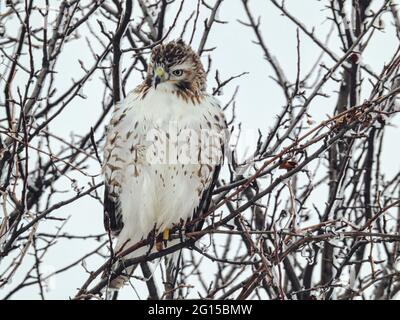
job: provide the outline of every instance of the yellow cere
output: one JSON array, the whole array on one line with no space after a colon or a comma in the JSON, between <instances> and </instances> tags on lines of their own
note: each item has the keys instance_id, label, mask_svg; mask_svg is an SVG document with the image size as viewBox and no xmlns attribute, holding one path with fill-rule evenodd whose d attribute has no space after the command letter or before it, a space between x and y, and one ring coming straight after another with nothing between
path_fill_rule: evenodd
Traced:
<instances>
[{"instance_id":1,"label":"yellow cere","mask_svg":"<svg viewBox=\"0 0 400 320\"><path fill-rule=\"evenodd\" d=\"M165 74L165 70L161 67L157 67L155 71L155 75L161 78L162 79L164 78Z\"/></svg>"}]
</instances>

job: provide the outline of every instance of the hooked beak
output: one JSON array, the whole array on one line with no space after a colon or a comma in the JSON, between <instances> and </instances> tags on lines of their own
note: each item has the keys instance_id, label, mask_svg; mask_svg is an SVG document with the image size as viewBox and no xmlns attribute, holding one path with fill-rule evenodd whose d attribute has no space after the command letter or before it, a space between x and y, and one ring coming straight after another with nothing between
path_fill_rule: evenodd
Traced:
<instances>
[{"instance_id":1,"label":"hooked beak","mask_svg":"<svg viewBox=\"0 0 400 320\"><path fill-rule=\"evenodd\" d=\"M154 72L154 82L153 82L155 90L157 88L158 84L164 81L165 81L166 77L166 73L164 69L161 67L157 67Z\"/></svg>"}]
</instances>

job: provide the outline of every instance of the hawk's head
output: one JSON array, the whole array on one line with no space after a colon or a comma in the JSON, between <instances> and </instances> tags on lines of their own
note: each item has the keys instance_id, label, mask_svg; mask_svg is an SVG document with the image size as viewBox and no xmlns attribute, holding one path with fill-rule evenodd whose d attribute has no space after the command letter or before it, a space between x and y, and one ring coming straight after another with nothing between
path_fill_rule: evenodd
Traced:
<instances>
[{"instance_id":1,"label":"hawk's head","mask_svg":"<svg viewBox=\"0 0 400 320\"><path fill-rule=\"evenodd\" d=\"M149 86L153 86L154 88L163 87L169 89L185 96L191 95L200 96L201 92L205 90L206 86L206 75L199 56L194 52L190 46L185 44L182 40L170 42L166 44L160 44L153 48L151 55L146 82Z\"/></svg>"}]
</instances>

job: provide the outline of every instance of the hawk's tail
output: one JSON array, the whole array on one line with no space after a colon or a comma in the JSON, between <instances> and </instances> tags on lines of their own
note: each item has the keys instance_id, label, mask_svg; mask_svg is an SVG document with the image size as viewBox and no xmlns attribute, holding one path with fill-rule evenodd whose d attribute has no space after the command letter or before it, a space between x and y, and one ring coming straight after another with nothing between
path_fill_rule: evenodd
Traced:
<instances>
[{"instance_id":1,"label":"hawk's tail","mask_svg":"<svg viewBox=\"0 0 400 320\"><path fill-rule=\"evenodd\" d=\"M148 249L147 247L142 247L127 255L118 263L115 263L113 267L109 270L104 271L101 277L103 279L109 277L108 285L105 287L112 292L118 291L120 289L127 283L132 276L138 265L138 264L130 266L125 267L123 273L115 277L113 275L117 269L124 265L124 261L137 257L144 255ZM166 255L162 259L165 265L165 285L166 299L174 299L177 293L175 286L177 281L179 270L179 265L181 257L182 250ZM168 246L176 245L180 240L176 239L168 242ZM152 248L151 252L155 252L156 248ZM152 274L147 276L153 276ZM115 247L118 248L118 245Z\"/></svg>"},{"instance_id":2,"label":"hawk's tail","mask_svg":"<svg viewBox=\"0 0 400 320\"><path fill-rule=\"evenodd\" d=\"M122 258L119 262L114 264L113 268L104 271L102 275L102 279L109 278L107 288L113 290L118 290L125 285L133 274L137 266L137 264L130 266L124 266L124 261L146 254L147 247L143 247L138 249L133 252L128 254ZM127 242L123 242L119 239L117 244L113 252L119 252L121 249L121 247L126 248L132 243L136 243L131 241ZM123 272L114 278L114 276L117 269L120 269L121 265L123 268Z\"/></svg>"},{"instance_id":3,"label":"hawk's tail","mask_svg":"<svg viewBox=\"0 0 400 320\"><path fill-rule=\"evenodd\" d=\"M166 299L172 300L175 299L178 292L175 289L177 281L178 275L180 269L179 268L180 259L181 259L182 250L178 251L170 254L164 257L165 269L165 273L166 277L165 286Z\"/></svg>"},{"instance_id":4,"label":"hawk's tail","mask_svg":"<svg viewBox=\"0 0 400 320\"><path fill-rule=\"evenodd\" d=\"M105 271L102 276L102 278L110 277L109 278L109 283L107 287L111 290L118 290L124 286L128 281L133 274L137 266L137 265L126 267L123 273L123 274L117 276L117 277L113 278L113 270L110 272Z\"/></svg>"}]
</instances>

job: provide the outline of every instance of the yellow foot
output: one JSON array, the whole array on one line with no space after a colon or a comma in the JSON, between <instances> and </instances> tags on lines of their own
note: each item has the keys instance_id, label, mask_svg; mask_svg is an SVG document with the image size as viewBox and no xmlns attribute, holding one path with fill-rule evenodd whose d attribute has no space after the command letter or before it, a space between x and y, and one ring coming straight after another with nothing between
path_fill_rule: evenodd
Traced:
<instances>
[{"instance_id":1,"label":"yellow foot","mask_svg":"<svg viewBox=\"0 0 400 320\"><path fill-rule=\"evenodd\" d=\"M170 233L170 229L165 229L162 233L162 238L161 240L156 242L155 246L156 246L157 251L161 251L162 249L167 247L167 242L169 239Z\"/></svg>"},{"instance_id":2,"label":"yellow foot","mask_svg":"<svg viewBox=\"0 0 400 320\"><path fill-rule=\"evenodd\" d=\"M168 241L169 240L170 230L171 229L166 229L163 231L162 238L164 241Z\"/></svg>"}]
</instances>

